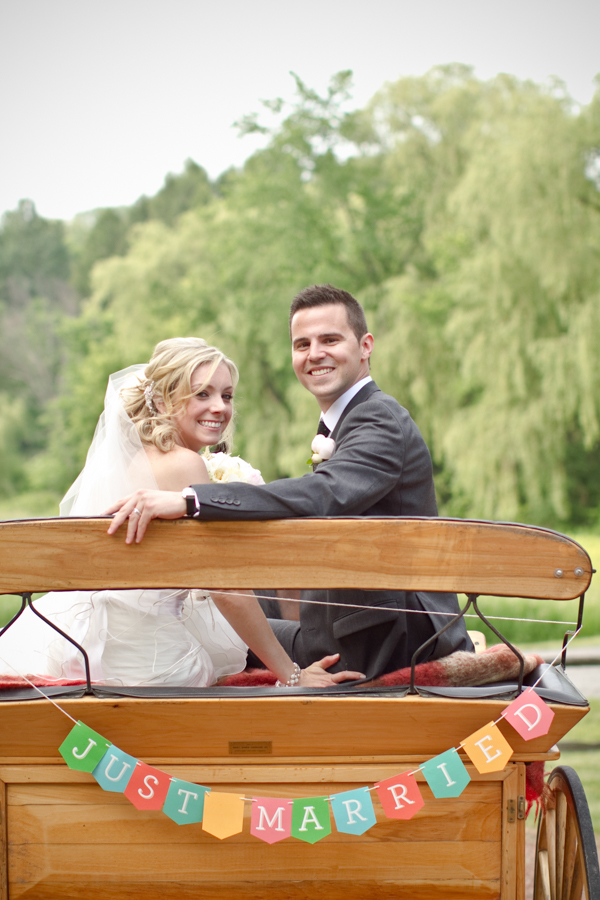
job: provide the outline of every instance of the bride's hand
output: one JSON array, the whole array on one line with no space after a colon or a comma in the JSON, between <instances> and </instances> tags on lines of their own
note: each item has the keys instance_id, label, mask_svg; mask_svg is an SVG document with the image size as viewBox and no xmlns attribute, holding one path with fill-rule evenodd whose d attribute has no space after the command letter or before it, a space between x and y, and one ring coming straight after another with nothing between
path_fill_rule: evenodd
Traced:
<instances>
[{"instance_id":1,"label":"bride's hand","mask_svg":"<svg viewBox=\"0 0 600 900\"><path fill-rule=\"evenodd\" d=\"M300 687L328 687L346 681L356 680L365 678L365 675L361 673L347 670L335 673L330 673L325 671L331 666L339 660L339 654L334 654L325 657L302 670L299 683Z\"/></svg>"},{"instance_id":2,"label":"bride's hand","mask_svg":"<svg viewBox=\"0 0 600 900\"><path fill-rule=\"evenodd\" d=\"M128 520L126 539L126 543L141 542L150 521L155 518L176 519L185 516L186 510L186 504L180 492L152 490L137 490L134 494L120 500L104 512L104 515L115 515L108 529L108 534L114 534L124 522Z\"/></svg>"}]
</instances>

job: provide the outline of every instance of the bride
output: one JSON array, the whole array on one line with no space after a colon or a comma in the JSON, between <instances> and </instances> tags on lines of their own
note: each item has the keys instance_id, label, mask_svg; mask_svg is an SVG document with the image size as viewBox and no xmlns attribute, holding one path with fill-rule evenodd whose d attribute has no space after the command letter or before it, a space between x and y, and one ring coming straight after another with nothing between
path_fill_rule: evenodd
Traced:
<instances>
[{"instance_id":1,"label":"bride","mask_svg":"<svg viewBox=\"0 0 600 900\"><path fill-rule=\"evenodd\" d=\"M248 647L275 673L282 684L322 687L360 676L359 672L327 673L337 656L328 656L302 671L292 662L275 637L255 597L193 588L189 590L153 590L50 593L34 602L39 611L78 642L88 652L92 682L110 684L204 687L245 668ZM61 516L96 516L121 497L141 488L180 491L189 484L210 482L209 469L229 459L222 454L201 456L199 452L210 447L227 452L231 449L233 429L233 394L239 377L235 364L222 353L199 338L172 338L158 344L148 365L135 365L111 375L102 412L83 470L60 504ZM75 680L84 678L83 660L76 648L27 609L0 638L0 664L7 661L10 672ZM235 465L239 479L263 483L257 471L239 459Z\"/></svg>"}]
</instances>

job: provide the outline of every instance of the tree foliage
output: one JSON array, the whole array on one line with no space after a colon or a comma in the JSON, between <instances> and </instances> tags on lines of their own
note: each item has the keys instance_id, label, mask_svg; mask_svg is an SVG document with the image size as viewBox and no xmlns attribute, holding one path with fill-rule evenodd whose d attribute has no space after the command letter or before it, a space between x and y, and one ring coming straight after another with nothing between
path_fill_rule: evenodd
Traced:
<instances>
[{"instance_id":1,"label":"tree foliage","mask_svg":"<svg viewBox=\"0 0 600 900\"><path fill-rule=\"evenodd\" d=\"M211 185L201 167L188 161L183 175L168 176L162 191L124 210L105 210L71 228L69 242L37 256L59 281L61 252L69 248L73 284L87 297L78 316L56 315L57 306L36 300L29 328L59 336L58 395L41 401L48 424L48 440L19 483L63 489L83 462L110 371L146 359L157 341L176 334L199 334L221 346L240 365L237 448L270 478L302 474L318 412L314 401L295 381L290 366L287 314L292 296L308 283L333 282L356 294L364 304L376 339L372 374L412 412L432 449L442 510L451 514L557 523L596 522L600 511L600 367L597 350L600 334L600 95L585 109L576 109L559 83L545 88L504 75L482 83L467 66L451 65L386 85L364 109L351 109L351 73L337 73L322 97L296 76L296 101L273 100L238 124L242 133L262 132L267 146ZM3 267L13 233L6 223L0 235L0 272L7 285ZM59 222L36 227L49 243ZM19 409L11 407L12 434L18 432ZM25 267L29 286L42 278ZM26 241L12 259L28 255Z\"/></svg>"}]
</instances>

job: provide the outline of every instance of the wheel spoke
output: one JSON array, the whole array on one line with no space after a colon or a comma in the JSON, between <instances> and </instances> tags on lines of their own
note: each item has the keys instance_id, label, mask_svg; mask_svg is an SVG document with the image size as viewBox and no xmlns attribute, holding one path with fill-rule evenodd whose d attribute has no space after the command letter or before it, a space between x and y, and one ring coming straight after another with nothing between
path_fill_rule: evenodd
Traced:
<instances>
[{"instance_id":1,"label":"wheel spoke","mask_svg":"<svg viewBox=\"0 0 600 900\"><path fill-rule=\"evenodd\" d=\"M557 767L548 778L549 795L539 825L536 851L535 900L600 900L600 871L591 817L581 782L574 771L568 767Z\"/></svg>"},{"instance_id":2,"label":"wheel spoke","mask_svg":"<svg viewBox=\"0 0 600 900\"><path fill-rule=\"evenodd\" d=\"M552 900L551 896L548 859L548 852L545 850L539 850L537 856L537 871L536 894L535 900Z\"/></svg>"},{"instance_id":3,"label":"wheel spoke","mask_svg":"<svg viewBox=\"0 0 600 900\"><path fill-rule=\"evenodd\" d=\"M564 869L564 857L567 817L567 800L565 795L561 791L556 798L556 883L557 888L556 895L557 900L564 900L564 895L562 890Z\"/></svg>"},{"instance_id":4,"label":"wheel spoke","mask_svg":"<svg viewBox=\"0 0 600 900\"><path fill-rule=\"evenodd\" d=\"M578 854L575 863L571 888L568 900L581 900L583 894L584 882L584 865L579 852Z\"/></svg>"},{"instance_id":5,"label":"wheel spoke","mask_svg":"<svg viewBox=\"0 0 600 900\"><path fill-rule=\"evenodd\" d=\"M556 865L556 813L554 809L548 809L545 817L546 835L546 843L548 852L549 874L550 882L551 900L557 900L557 895L556 886L557 882Z\"/></svg>"}]
</instances>

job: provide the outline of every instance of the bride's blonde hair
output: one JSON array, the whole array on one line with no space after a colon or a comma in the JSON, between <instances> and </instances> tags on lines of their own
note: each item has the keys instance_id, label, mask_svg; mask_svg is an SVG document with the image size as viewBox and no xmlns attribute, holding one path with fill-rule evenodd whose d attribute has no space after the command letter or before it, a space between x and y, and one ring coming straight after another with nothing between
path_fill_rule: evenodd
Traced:
<instances>
[{"instance_id":1,"label":"bride's blonde hair","mask_svg":"<svg viewBox=\"0 0 600 900\"><path fill-rule=\"evenodd\" d=\"M197 367L204 364L211 364L204 384L208 384L219 364L225 364L231 375L233 388L237 385L239 374L236 365L216 347L209 346L205 340L195 337L169 339L158 343L144 372L145 378L135 387L123 389L121 396L125 410L136 426L142 442L151 443L165 453L176 445L177 431L173 418L185 409L186 404L194 394L191 389L191 377ZM220 439L217 449L231 452L234 427L232 417Z\"/></svg>"}]
</instances>

